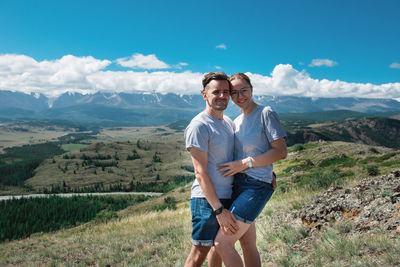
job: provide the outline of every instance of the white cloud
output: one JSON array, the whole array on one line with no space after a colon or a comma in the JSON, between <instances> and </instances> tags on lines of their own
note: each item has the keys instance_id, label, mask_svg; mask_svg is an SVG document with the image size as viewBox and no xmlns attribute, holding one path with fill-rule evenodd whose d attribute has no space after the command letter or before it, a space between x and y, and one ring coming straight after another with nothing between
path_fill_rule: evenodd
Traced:
<instances>
[{"instance_id":1,"label":"white cloud","mask_svg":"<svg viewBox=\"0 0 400 267\"><path fill-rule=\"evenodd\" d=\"M220 66L215 66L215 68L219 70L223 68Z\"/></svg>"},{"instance_id":2,"label":"white cloud","mask_svg":"<svg viewBox=\"0 0 400 267\"><path fill-rule=\"evenodd\" d=\"M195 73L188 71L181 73L170 72L166 71L152 72L117 71L119 72L111 71L106 71L104 72L99 72L88 77L88 82L93 85L96 91L115 92L153 91L161 93L192 94L196 94L200 92L201 88L201 82L203 75L202 73Z\"/></svg>"},{"instance_id":3,"label":"white cloud","mask_svg":"<svg viewBox=\"0 0 400 267\"><path fill-rule=\"evenodd\" d=\"M388 67L393 68L395 68L400 69L400 63L394 62Z\"/></svg>"},{"instance_id":4,"label":"white cloud","mask_svg":"<svg viewBox=\"0 0 400 267\"><path fill-rule=\"evenodd\" d=\"M99 60L92 57L77 57L70 55L63 56L62 58L50 61L45 60L38 62L32 58L24 55L6 54L0 56L0 90L20 91L28 93L32 92L41 93L51 97L60 95L68 89L75 91L90 91L93 87L87 82L87 77L94 73L96 73L108 66L112 62L108 60Z\"/></svg>"},{"instance_id":5,"label":"white cloud","mask_svg":"<svg viewBox=\"0 0 400 267\"><path fill-rule=\"evenodd\" d=\"M91 57L78 57L67 55L59 59L38 61L28 56L22 55L6 54L0 56L0 90L18 91L28 93L41 93L51 98L57 97L66 91L84 93L93 93L97 91L115 92L153 91L162 93L191 94L198 94L201 89L201 81L204 73L185 71L180 73L172 71L159 71L153 72L128 70L124 71L113 71L104 69L111 64L111 60L102 60ZM320 80L311 78L307 72L294 69L290 64L281 64L276 66L270 75L264 75L252 73L248 73L252 80L255 95L286 95L316 97L350 97L387 98L400 99L400 83L390 83L378 85L367 83L349 83L338 80L332 81L325 79Z\"/></svg>"},{"instance_id":6,"label":"white cloud","mask_svg":"<svg viewBox=\"0 0 400 267\"><path fill-rule=\"evenodd\" d=\"M216 46L217 49L221 49L226 50L227 48L228 47L224 44L220 44Z\"/></svg>"},{"instance_id":7,"label":"white cloud","mask_svg":"<svg viewBox=\"0 0 400 267\"><path fill-rule=\"evenodd\" d=\"M311 63L308 65L311 67L318 67L322 66L331 67L338 65L338 63L332 60L328 59L313 59Z\"/></svg>"},{"instance_id":8,"label":"white cloud","mask_svg":"<svg viewBox=\"0 0 400 267\"><path fill-rule=\"evenodd\" d=\"M400 97L400 83L391 83L376 85L369 83L351 83L340 81L341 80L332 81L325 79L320 80L311 78L305 71L298 71L288 64L280 64L275 67L270 77L257 74L248 73L251 78L254 88L254 94L261 95L285 95L315 97L348 97L371 98L391 98L395 99Z\"/></svg>"},{"instance_id":9,"label":"white cloud","mask_svg":"<svg viewBox=\"0 0 400 267\"><path fill-rule=\"evenodd\" d=\"M189 65L189 64L185 62L181 62L173 66L174 68L178 69L182 69L182 67L185 67Z\"/></svg>"},{"instance_id":10,"label":"white cloud","mask_svg":"<svg viewBox=\"0 0 400 267\"><path fill-rule=\"evenodd\" d=\"M124 67L127 67L135 69L166 69L171 68L168 64L164 62L159 60L154 54L147 55L139 54L141 53L136 53L129 57L120 58L115 61L120 65Z\"/></svg>"}]
</instances>

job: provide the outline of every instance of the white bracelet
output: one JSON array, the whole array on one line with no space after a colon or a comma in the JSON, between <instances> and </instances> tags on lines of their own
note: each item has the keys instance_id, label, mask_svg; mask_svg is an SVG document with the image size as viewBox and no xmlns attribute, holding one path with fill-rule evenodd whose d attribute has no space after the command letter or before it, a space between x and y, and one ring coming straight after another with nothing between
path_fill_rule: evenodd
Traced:
<instances>
[{"instance_id":1,"label":"white bracelet","mask_svg":"<svg viewBox=\"0 0 400 267\"><path fill-rule=\"evenodd\" d=\"M253 166L252 162L252 158L250 157L248 157L247 160L248 160L248 164L249 168L252 168Z\"/></svg>"}]
</instances>

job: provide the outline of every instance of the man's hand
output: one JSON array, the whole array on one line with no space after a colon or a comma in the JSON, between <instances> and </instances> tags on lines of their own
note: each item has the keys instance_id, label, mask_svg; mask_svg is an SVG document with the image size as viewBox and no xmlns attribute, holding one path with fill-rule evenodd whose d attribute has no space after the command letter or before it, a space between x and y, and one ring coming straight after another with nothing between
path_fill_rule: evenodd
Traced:
<instances>
[{"instance_id":1,"label":"man's hand","mask_svg":"<svg viewBox=\"0 0 400 267\"><path fill-rule=\"evenodd\" d=\"M239 227L237 223L237 219L235 217L231 212L226 209L223 209L222 213L218 215L216 215L217 220L223 232L223 234L228 235L232 235L236 233L239 229Z\"/></svg>"}]
</instances>

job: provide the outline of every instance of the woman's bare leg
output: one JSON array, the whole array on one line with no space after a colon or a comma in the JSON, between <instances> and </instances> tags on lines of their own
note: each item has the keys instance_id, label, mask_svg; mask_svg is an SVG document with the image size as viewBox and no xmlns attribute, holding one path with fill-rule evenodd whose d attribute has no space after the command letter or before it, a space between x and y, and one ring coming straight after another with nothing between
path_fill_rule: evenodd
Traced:
<instances>
[{"instance_id":1,"label":"woman's bare leg","mask_svg":"<svg viewBox=\"0 0 400 267\"><path fill-rule=\"evenodd\" d=\"M255 225L253 222L245 233L239 240L243 251L244 261L246 267L261 267L261 262L259 253L256 246L256 230ZM222 267L222 260L217 252L213 246L207 256L208 262L208 267Z\"/></svg>"},{"instance_id":2,"label":"woman's bare leg","mask_svg":"<svg viewBox=\"0 0 400 267\"><path fill-rule=\"evenodd\" d=\"M245 265L247 267L261 267L261 261L259 253L257 249L256 242L256 232L255 223L253 222L250 226L246 233L239 239L243 252L244 259Z\"/></svg>"},{"instance_id":3,"label":"woman's bare leg","mask_svg":"<svg viewBox=\"0 0 400 267\"><path fill-rule=\"evenodd\" d=\"M208 260L208 266L211 267L222 267L222 260L221 258L215 249L215 247L212 247L208 254L207 258Z\"/></svg>"},{"instance_id":4,"label":"woman's bare leg","mask_svg":"<svg viewBox=\"0 0 400 267\"><path fill-rule=\"evenodd\" d=\"M220 228L218 232L214 244L215 244L215 248L217 252L220 256L225 265L231 267L237 267L235 266L241 267L243 266L243 262L238 252L236 251L235 246L236 241L240 239L249 228L251 225L240 221L237 221L239 228L238 232L233 235L224 235Z\"/></svg>"}]
</instances>

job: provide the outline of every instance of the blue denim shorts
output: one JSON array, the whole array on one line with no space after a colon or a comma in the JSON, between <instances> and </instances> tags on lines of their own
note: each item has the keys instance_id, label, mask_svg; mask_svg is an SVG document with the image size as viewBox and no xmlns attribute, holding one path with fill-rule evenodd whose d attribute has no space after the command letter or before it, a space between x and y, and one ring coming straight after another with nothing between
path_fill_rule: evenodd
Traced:
<instances>
[{"instance_id":1,"label":"blue denim shorts","mask_svg":"<svg viewBox=\"0 0 400 267\"><path fill-rule=\"evenodd\" d=\"M245 223L251 224L259 215L271 197L274 191L271 184L259 180L251 177L243 173L240 173L235 175L233 187L233 194L232 196L233 202L229 210L235 215L235 217L239 220Z\"/></svg>"},{"instance_id":2,"label":"blue denim shorts","mask_svg":"<svg viewBox=\"0 0 400 267\"><path fill-rule=\"evenodd\" d=\"M191 208L192 220L192 244L196 246L214 246L214 240L219 229L219 225L211 207L206 199L207 198L192 198L190 204ZM220 199L223 206L228 210L232 202L232 199Z\"/></svg>"}]
</instances>

